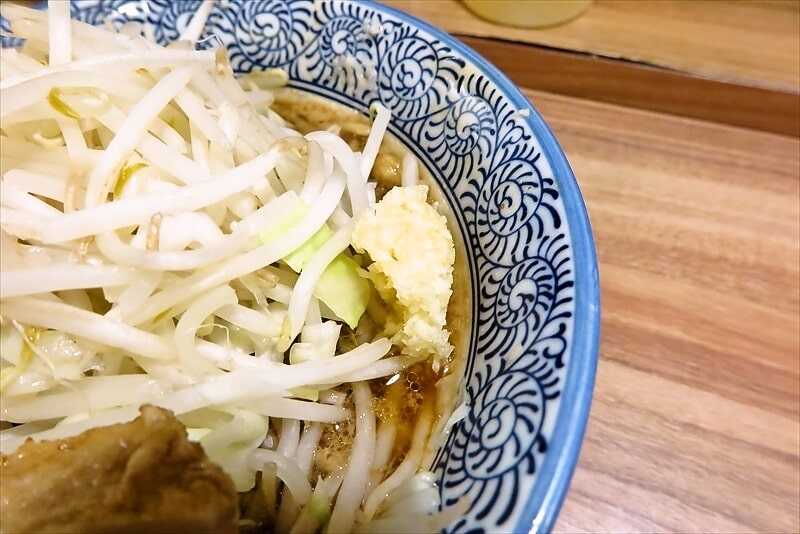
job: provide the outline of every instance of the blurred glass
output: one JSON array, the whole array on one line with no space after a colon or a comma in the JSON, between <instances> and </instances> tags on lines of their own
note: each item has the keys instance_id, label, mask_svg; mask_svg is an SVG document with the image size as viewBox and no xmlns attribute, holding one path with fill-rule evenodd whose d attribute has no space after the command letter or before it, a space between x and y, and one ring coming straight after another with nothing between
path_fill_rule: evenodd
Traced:
<instances>
[{"instance_id":1,"label":"blurred glass","mask_svg":"<svg viewBox=\"0 0 800 534\"><path fill-rule=\"evenodd\" d=\"M504 25L531 28L550 26L561 24L578 16L590 6L593 0L463 0L466 7L476 15L486 20Z\"/></svg>"}]
</instances>

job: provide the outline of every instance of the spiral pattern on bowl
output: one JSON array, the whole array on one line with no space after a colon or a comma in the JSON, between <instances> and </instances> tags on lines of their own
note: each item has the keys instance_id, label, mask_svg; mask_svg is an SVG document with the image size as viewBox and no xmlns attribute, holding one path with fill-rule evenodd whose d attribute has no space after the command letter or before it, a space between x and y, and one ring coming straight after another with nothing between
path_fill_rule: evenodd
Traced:
<instances>
[{"instance_id":1,"label":"spiral pattern on bowl","mask_svg":"<svg viewBox=\"0 0 800 534\"><path fill-rule=\"evenodd\" d=\"M541 202L541 176L537 167L526 160L516 159L501 164L492 169L481 187L476 199L475 216L475 224L481 250L492 263L509 267L535 255L535 251L542 229L539 206Z\"/></svg>"},{"instance_id":2,"label":"spiral pattern on bowl","mask_svg":"<svg viewBox=\"0 0 800 534\"><path fill-rule=\"evenodd\" d=\"M496 122L494 113L489 104L482 97L470 96L459 100L449 109L445 123L444 138L450 152L458 156L465 156L477 148L483 139L485 145L496 133Z\"/></svg>"},{"instance_id":3,"label":"spiral pattern on bowl","mask_svg":"<svg viewBox=\"0 0 800 534\"><path fill-rule=\"evenodd\" d=\"M516 467L526 456L530 455L544 416L545 399L537 381L527 374L519 372L514 372L496 377L478 396L475 401L475 421L466 443L464 468L469 476L475 479L497 478Z\"/></svg>"},{"instance_id":4,"label":"spiral pattern on bowl","mask_svg":"<svg viewBox=\"0 0 800 534\"><path fill-rule=\"evenodd\" d=\"M494 169L492 174L482 187L478 210L483 216L479 224L484 223L496 236L509 236L518 232L533 216L541 200L541 176L538 169L525 160L512 160L500 165Z\"/></svg>"},{"instance_id":5,"label":"spiral pattern on bowl","mask_svg":"<svg viewBox=\"0 0 800 534\"><path fill-rule=\"evenodd\" d=\"M149 19L153 19L153 13L158 13L158 19L154 21L155 25L155 31L154 35L157 41L161 43L168 43L178 39L181 33L188 25L191 21L195 13L202 3L202 0L187 0L178 2L174 2L166 0L156 0L153 5L153 9L149 10ZM117 6L118 12L121 6Z\"/></svg>"},{"instance_id":6,"label":"spiral pattern on bowl","mask_svg":"<svg viewBox=\"0 0 800 534\"><path fill-rule=\"evenodd\" d=\"M308 25L302 20L303 13L282 0L252 0L244 3L236 13L234 22L236 41L228 46L232 62L236 62L239 69L249 70L259 65L282 66L295 56L303 41L300 30Z\"/></svg>"},{"instance_id":7,"label":"spiral pattern on bowl","mask_svg":"<svg viewBox=\"0 0 800 534\"><path fill-rule=\"evenodd\" d=\"M363 22L349 17L338 17L327 22L320 33L320 47L322 59L330 66L339 67L344 67L358 58L363 52L366 39Z\"/></svg>"},{"instance_id":8,"label":"spiral pattern on bowl","mask_svg":"<svg viewBox=\"0 0 800 534\"><path fill-rule=\"evenodd\" d=\"M512 328L524 323L527 331L534 333L538 330L552 305L555 292L554 282L555 275L549 263L540 258L534 258L517 265L510 269L499 285L494 306L498 311L497 316L498 326L502 328Z\"/></svg>"},{"instance_id":9,"label":"spiral pattern on bowl","mask_svg":"<svg viewBox=\"0 0 800 534\"><path fill-rule=\"evenodd\" d=\"M381 102L392 110L396 110L404 116L414 115L420 110L428 109L428 92L435 82L438 70L438 61L436 51L432 44L420 38L411 36L399 39L393 42L383 56L378 73L378 89Z\"/></svg>"}]
</instances>

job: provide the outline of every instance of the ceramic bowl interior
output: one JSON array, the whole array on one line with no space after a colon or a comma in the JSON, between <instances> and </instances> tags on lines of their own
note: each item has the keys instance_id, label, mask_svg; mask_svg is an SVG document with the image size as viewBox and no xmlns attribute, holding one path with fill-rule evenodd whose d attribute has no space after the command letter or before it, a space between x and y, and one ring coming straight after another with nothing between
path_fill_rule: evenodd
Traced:
<instances>
[{"instance_id":1,"label":"ceramic bowl interior","mask_svg":"<svg viewBox=\"0 0 800 534\"><path fill-rule=\"evenodd\" d=\"M450 532L539 532L552 528L576 463L589 410L597 358L599 314L599 292L595 253L586 211L572 171L555 138L533 106L505 76L469 48L431 26L379 4L350 1L217 0L205 29L206 43L226 45L234 69L239 72L278 67L288 70L292 86L366 112L375 101L392 110L391 132L417 155L442 190L467 250L473 320L467 341L466 385L469 407L468 416L455 426L433 463L445 506L469 495L472 505L467 515L445 529ZM96 24L138 21L163 44L176 40L200 4L200 0L73 0L72 16Z\"/></svg>"}]
</instances>

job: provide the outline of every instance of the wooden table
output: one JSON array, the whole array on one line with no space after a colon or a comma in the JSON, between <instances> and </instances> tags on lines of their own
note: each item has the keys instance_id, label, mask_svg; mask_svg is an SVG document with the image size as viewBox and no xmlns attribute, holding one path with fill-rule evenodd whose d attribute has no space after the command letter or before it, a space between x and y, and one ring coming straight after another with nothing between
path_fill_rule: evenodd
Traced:
<instances>
[{"instance_id":1,"label":"wooden table","mask_svg":"<svg viewBox=\"0 0 800 534\"><path fill-rule=\"evenodd\" d=\"M387 2L458 35L511 73L555 132L578 178L593 226L600 266L603 311L600 356L594 400L578 468L554 530L563 532L800 532L800 265L800 75L800 2L626 2L598 0L580 19L550 30L510 30L475 19L458 1ZM780 120L767 123L741 121L743 101L729 101L732 95L759 94L767 100L764 112ZM603 79L603 71L625 75L656 96L631 102L631 91ZM554 75L537 75L518 67L546 56ZM719 109L711 111L685 105L704 98ZM635 27L640 40L614 36ZM748 50L742 42L759 42L763 50ZM671 84L672 101L664 97L663 83Z\"/></svg>"}]
</instances>

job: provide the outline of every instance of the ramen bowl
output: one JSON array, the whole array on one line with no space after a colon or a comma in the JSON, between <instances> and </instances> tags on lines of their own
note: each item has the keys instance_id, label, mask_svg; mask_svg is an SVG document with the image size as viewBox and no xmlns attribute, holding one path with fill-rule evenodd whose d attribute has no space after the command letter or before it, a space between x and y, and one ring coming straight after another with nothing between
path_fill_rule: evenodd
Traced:
<instances>
[{"instance_id":1,"label":"ramen bowl","mask_svg":"<svg viewBox=\"0 0 800 534\"><path fill-rule=\"evenodd\" d=\"M469 276L468 295L460 295L470 303L471 327L463 336L467 415L455 425L432 463L444 507L469 497L469 511L446 528L446 532L535 532L551 530L576 464L589 410L597 359L599 323L599 296L596 260L588 218L575 178L554 136L530 102L503 74L466 46L445 33L404 14L378 4L349 1L220 0L214 4L200 43L226 46L233 69L240 73L273 68L286 70L291 87L338 102L367 114L371 104L380 103L392 112L389 131L415 154L437 185L451 212L455 233L463 242ZM190 22L201 1L141 0L74 0L71 5L73 17L98 25L137 22L163 45L177 39Z\"/></svg>"}]
</instances>

